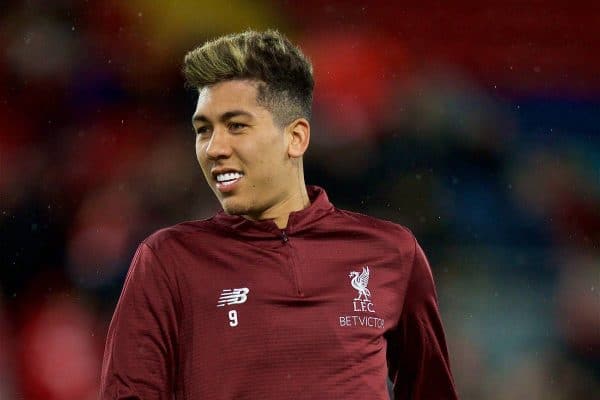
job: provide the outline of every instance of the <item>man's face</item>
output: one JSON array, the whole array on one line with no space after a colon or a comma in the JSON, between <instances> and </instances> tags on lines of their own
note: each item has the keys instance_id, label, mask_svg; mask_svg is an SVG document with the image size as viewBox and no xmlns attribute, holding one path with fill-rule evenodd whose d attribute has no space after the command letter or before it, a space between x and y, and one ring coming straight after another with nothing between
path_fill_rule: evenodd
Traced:
<instances>
[{"instance_id":1,"label":"man's face","mask_svg":"<svg viewBox=\"0 0 600 400\"><path fill-rule=\"evenodd\" d=\"M203 88L200 92L193 120L194 129L196 133L196 152L198 161L209 185L228 214L246 215L253 219L259 219L272 207L284 201L293 188L294 171L287 150L288 140L282 129L276 126L270 111L257 104L257 83L240 79L223 82Z\"/></svg>"}]
</instances>

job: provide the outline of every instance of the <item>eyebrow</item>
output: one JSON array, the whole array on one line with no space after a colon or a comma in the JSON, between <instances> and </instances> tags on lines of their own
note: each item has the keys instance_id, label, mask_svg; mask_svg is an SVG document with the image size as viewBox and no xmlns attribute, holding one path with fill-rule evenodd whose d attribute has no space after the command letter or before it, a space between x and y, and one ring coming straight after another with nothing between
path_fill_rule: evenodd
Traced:
<instances>
[{"instance_id":1,"label":"eyebrow","mask_svg":"<svg viewBox=\"0 0 600 400\"><path fill-rule=\"evenodd\" d=\"M254 118L254 115L248 112L241 110L231 110L233 111L228 111L222 114L219 118L220 121L223 122L232 118L239 116L245 116L250 118ZM210 122L210 120L205 116L201 114L199 115L195 115L193 118L192 122Z\"/></svg>"}]
</instances>

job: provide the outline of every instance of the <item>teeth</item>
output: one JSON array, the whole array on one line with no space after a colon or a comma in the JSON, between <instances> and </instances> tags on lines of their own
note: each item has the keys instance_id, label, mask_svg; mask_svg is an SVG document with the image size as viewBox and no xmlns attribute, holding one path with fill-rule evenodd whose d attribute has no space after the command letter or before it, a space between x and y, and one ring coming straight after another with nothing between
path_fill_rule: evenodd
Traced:
<instances>
[{"instance_id":1,"label":"teeth","mask_svg":"<svg viewBox=\"0 0 600 400\"><path fill-rule=\"evenodd\" d=\"M244 175L238 172L230 172L232 173L228 173L218 174L216 177L217 181L221 183L228 183L225 181L232 181L237 179L243 176Z\"/></svg>"}]
</instances>

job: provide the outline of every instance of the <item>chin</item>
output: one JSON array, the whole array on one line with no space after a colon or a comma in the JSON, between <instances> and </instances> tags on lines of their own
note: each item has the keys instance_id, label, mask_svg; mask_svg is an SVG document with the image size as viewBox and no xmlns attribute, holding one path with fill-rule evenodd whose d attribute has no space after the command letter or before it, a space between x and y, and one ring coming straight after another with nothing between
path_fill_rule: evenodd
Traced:
<instances>
[{"instance_id":1,"label":"chin","mask_svg":"<svg viewBox=\"0 0 600 400\"><path fill-rule=\"evenodd\" d=\"M232 215L243 215L247 214L249 210L249 206L233 199L223 199L221 202L221 206L226 213Z\"/></svg>"}]
</instances>

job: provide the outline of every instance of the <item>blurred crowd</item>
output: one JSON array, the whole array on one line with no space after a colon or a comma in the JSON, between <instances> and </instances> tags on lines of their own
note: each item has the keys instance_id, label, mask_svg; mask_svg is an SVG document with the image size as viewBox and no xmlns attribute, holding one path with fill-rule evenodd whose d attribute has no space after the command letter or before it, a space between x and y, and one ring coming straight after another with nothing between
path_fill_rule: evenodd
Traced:
<instances>
[{"instance_id":1,"label":"blurred crowd","mask_svg":"<svg viewBox=\"0 0 600 400\"><path fill-rule=\"evenodd\" d=\"M311 145L305 161L307 183L324 186L335 205L401 223L413 231L427 252L434 272L458 390L463 399L591 399L600 397L600 76L600 26L592 20L600 14L598 6L576 6L553 2L460 3L447 10L438 3L414 2L399 7L380 1L281 2L258 1L52 1L32 0L0 2L0 248L0 399L95 399L105 334L135 248L143 238L158 229L181 221L208 217L219 209L195 161L191 120L195 93L185 90L179 70L184 52L219 34L247 29L278 28L300 44L314 63L317 83Z\"/></svg>"}]
</instances>

